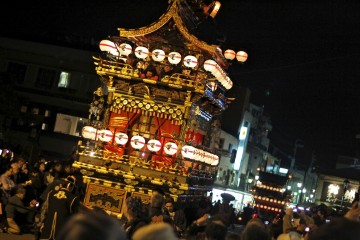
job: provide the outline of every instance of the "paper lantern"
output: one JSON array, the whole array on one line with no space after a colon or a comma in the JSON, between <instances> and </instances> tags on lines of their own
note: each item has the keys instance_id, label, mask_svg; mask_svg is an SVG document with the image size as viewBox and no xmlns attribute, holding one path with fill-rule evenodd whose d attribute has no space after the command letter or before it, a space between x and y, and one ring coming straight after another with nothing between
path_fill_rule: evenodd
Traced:
<instances>
[{"instance_id":1,"label":"paper lantern","mask_svg":"<svg viewBox=\"0 0 360 240\"><path fill-rule=\"evenodd\" d=\"M160 150L162 145L161 146L161 142L157 140L153 139L149 140L147 144L147 148L152 152L156 152Z\"/></svg>"},{"instance_id":2,"label":"paper lantern","mask_svg":"<svg viewBox=\"0 0 360 240\"><path fill-rule=\"evenodd\" d=\"M185 57L183 61L184 65L187 67L192 68L196 67L198 63L197 58L194 56L189 55Z\"/></svg>"},{"instance_id":3,"label":"paper lantern","mask_svg":"<svg viewBox=\"0 0 360 240\"><path fill-rule=\"evenodd\" d=\"M132 51L132 49L131 45L130 45L126 43L122 43L121 45L120 43L119 49L120 55L128 56Z\"/></svg>"},{"instance_id":4,"label":"paper lantern","mask_svg":"<svg viewBox=\"0 0 360 240\"><path fill-rule=\"evenodd\" d=\"M195 148L191 146L186 145L182 147L181 152L181 153L184 158L193 159L194 159L194 156Z\"/></svg>"},{"instance_id":5,"label":"paper lantern","mask_svg":"<svg viewBox=\"0 0 360 240\"><path fill-rule=\"evenodd\" d=\"M238 51L236 54L237 61L242 62L242 63L246 61L248 57L248 54L246 52L242 51Z\"/></svg>"},{"instance_id":6,"label":"paper lantern","mask_svg":"<svg viewBox=\"0 0 360 240\"><path fill-rule=\"evenodd\" d=\"M149 51L146 47L139 46L135 48L135 55L137 58L144 59L147 57L148 57Z\"/></svg>"},{"instance_id":7,"label":"paper lantern","mask_svg":"<svg viewBox=\"0 0 360 240\"><path fill-rule=\"evenodd\" d=\"M221 6L221 3L218 1L213 1L209 7L209 8L208 12L211 17L214 18L215 18L215 17L219 10Z\"/></svg>"},{"instance_id":8,"label":"paper lantern","mask_svg":"<svg viewBox=\"0 0 360 240\"><path fill-rule=\"evenodd\" d=\"M98 130L95 128L91 126L86 126L82 128L82 137L88 139L92 140L96 140L97 132Z\"/></svg>"},{"instance_id":9,"label":"paper lantern","mask_svg":"<svg viewBox=\"0 0 360 240\"><path fill-rule=\"evenodd\" d=\"M152 58L154 61L158 61L160 62L164 60L165 58L165 53L164 51L160 49L157 49L153 51L152 54Z\"/></svg>"},{"instance_id":10,"label":"paper lantern","mask_svg":"<svg viewBox=\"0 0 360 240\"><path fill-rule=\"evenodd\" d=\"M213 68L216 68L217 63L213 60L206 60L204 63L204 69L207 71L211 72L215 69Z\"/></svg>"},{"instance_id":11,"label":"paper lantern","mask_svg":"<svg viewBox=\"0 0 360 240\"><path fill-rule=\"evenodd\" d=\"M170 52L168 56L168 60L171 64L175 64L175 65L179 63L181 60L181 54L177 52Z\"/></svg>"},{"instance_id":12,"label":"paper lantern","mask_svg":"<svg viewBox=\"0 0 360 240\"><path fill-rule=\"evenodd\" d=\"M107 52L113 55L118 56L119 56L119 52L114 42L107 40L102 40L99 45L101 51Z\"/></svg>"},{"instance_id":13,"label":"paper lantern","mask_svg":"<svg viewBox=\"0 0 360 240\"><path fill-rule=\"evenodd\" d=\"M177 144L176 144L172 142L167 142L164 146L164 152L169 155L173 155L177 152L178 148Z\"/></svg>"},{"instance_id":14,"label":"paper lantern","mask_svg":"<svg viewBox=\"0 0 360 240\"><path fill-rule=\"evenodd\" d=\"M140 149L144 147L145 143L145 139L141 136L136 135L138 136L133 136L130 141L131 146L135 149Z\"/></svg>"},{"instance_id":15,"label":"paper lantern","mask_svg":"<svg viewBox=\"0 0 360 240\"><path fill-rule=\"evenodd\" d=\"M229 49L224 52L224 56L226 59L233 60L236 56L236 54L234 50Z\"/></svg>"},{"instance_id":16,"label":"paper lantern","mask_svg":"<svg viewBox=\"0 0 360 240\"><path fill-rule=\"evenodd\" d=\"M201 162L205 162L205 151L201 150L199 152L200 157L199 161Z\"/></svg>"},{"instance_id":17,"label":"paper lantern","mask_svg":"<svg viewBox=\"0 0 360 240\"><path fill-rule=\"evenodd\" d=\"M113 134L110 130L102 129L103 130L99 130L97 134L98 135L98 139L103 142L108 142L112 140Z\"/></svg>"},{"instance_id":18,"label":"paper lantern","mask_svg":"<svg viewBox=\"0 0 360 240\"><path fill-rule=\"evenodd\" d=\"M219 157L216 155L214 155L214 162L210 165L215 166L217 166L219 163Z\"/></svg>"},{"instance_id":19,"label":"paper lantern","mask_svg":"<svg viewBox=\"0 0 360 240\"><path fill-rule=\"evenodd\" d=\"M127 134L119 132L117 133L115 133L115 142L120 145L124 145L128 142L128 138Z\"/></svg>"},{"instance_id":20,"label":"paper lantern","mask_svg":"<svg viewBox=\"0 0 360 240\"><path fill-rule=\"evenodd\" d=\"M210 153L205 151L204 152L204 156L205 154L204 160L206 164L211 164L212 162L212 158Z\"/></svg>"}]
</instances>

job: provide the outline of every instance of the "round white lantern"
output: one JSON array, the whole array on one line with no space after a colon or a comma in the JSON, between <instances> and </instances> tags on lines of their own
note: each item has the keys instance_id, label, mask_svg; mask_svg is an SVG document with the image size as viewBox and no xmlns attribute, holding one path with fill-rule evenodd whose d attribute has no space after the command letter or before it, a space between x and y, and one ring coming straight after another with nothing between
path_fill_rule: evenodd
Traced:
<instances>
[{"instance_id":1,"label":"round white lantern","mask_svg":"<svg viewBox=\"0 0 360 240\"><path fill-rule=\"evenodd\" d=\"M109 40L102 40L99 45L101 51L104 51L116 56L119 56L119 52L114 42L113 42Z\"/></svg>"},{"instance_id":2,"label":"round white lantern","mask_svg":"<svg viewBox=\"0 0 360 240\"><path fill-rule=\"evenodd\" d=\"M152 140L149 140L147 144L147 148L152 152L156 152L160 150L162 145L161 146L161 142L155 139L150 139Z\"/></svg>"},{"instance_id":3,"label":"round white lantern","mask_svg":"<svg viewBox=\"0 0 360 240\"><path fill-rule=\"evenodd\" d=\"M112 137L113 137L113 133L109 130L104 129L100 130L99 130L97 134L98 135L98 139L103 142L107 142L111 141Z\"/></svg>"},{"instance_id":4,"label":"round white lantern","mask_svg":"<svg viewBox=\"0 0 360 240\"><path fill-rule=\"evenodd\" d=\"M224 52L224 56L226 59L233 60L236 56L236 54L234 50L229 49Z\"/></svg>"},{"instance_id":5,"label":"round white lantern","mask_svg":"<svg viewBox=\"0 0 360 240\"><path fill-rule=\"evenodd\" d=\"M124 133L118 132L119 133L115 133L115 142L120 145L125 145L128 141L128 135Z\"/></svg>"},{"instance_id":6,"label":"round white lantern","mask_svg":"<svg viewBox=\"0 0 360 240\"><path fill-rule=\"evenodd\" d=\"M175 65L179 63L181 60L181 54L177 52L170 52L168 56L168 60L171 64L175 64Z\"/></svg>"},{"instance_id":7,"label":"round white lantern","mask_svg":"<svg viewBox=\"0 0 360 240\"><path fill-rule=\"evenodd\" d=\"M91 126L86 126L82 128L82 137L88 139L92 140L96 140L97 132L98 130L95 128Z\"/></svg>"},{"instance_id":8,"label":"round white lantern","mask_svg":"<svg viewBox=\"0 0 360 240\"><path fill-rule=\"evenodd\" d=\"M216 68L217 63L213 60L209 60L211 59L207 60L204 62L204 69L207 71L211 72L215 69L213 68Z\"/></svg>"},{"instance_id":9,"label":"round white lantern","mask_svg":"<svg viewBox=\"0 0 360 240\"><path fill-rule=\"evenodd\" d=\"M186 145L182 147L181 152L181 153L184 158L193 159L194 159L195 148L191 146Z\"/></svg>"},{"instance_id":10,"label":"round white lantern","mask_svg":"<svg viewBox=\"0 0 360 240\"><path fill-rule=\"evenodd\" d=\"M131 55L132 49L131 45L130 45L126 43L121 43L119 47L120 55L128 56L130 53Z\"/></svg>"},{"instance_id":11,"label":"round white lantern","mask_svg":"<svg viewBox=\"0 0 360 240\"><path fill-rule=\"evenodd\" d=\"M136 46L134 53L135 51L135 56L140 59L146 59L144 58L148 57L149 53L149 51L146 47L138 46L137 48Z\"/></svg>"},{"instance_id":12,"label":"round white lantern","mask_svg":"<svg viewBox=\"0 0 360 240\"><path fill-rule=\"evenodd\" d=\"M193 68L197 66L198 62L197 58L194 56L189 55L185 57L183 61L183 62L186 67Z\"/></svg>"},{"instance_id":13,"label":"round white lantern","mask_svg":"<svg viewBox=\"0 0 360 240\"><path fill-rule=\"evenodd\" d=\"M135 149L140 149L144 147L145 143L145 139L141 136L133 136L130 141L131 146Z\"/></svg>"},{"instance_id":14,"label":"round white lantern","mask_svg":"<svg viewBox=\"0 0 360 240\"><path fill-rule=\"evenodd\" d=\"M177 152L178 148L177 144L176 144L173 142L167 142L164 146L164 152L169 155L173 155Z\"/></svg>"},{"instance_id":15,"label":"round white lantern","mask_svg":"<svg viewBox=\"0 0 360 240\"><path fill-rule=\"evenodd\" d=\"M152 59L155 61L161 62L162 61L165 59L165 53L164 51L160 49L155 49L157 50L153 50L152 53Z\"/></svg>"},{"instance_id":16,"label":"round white lantern","mask_svg":"<svg viewBox=\"0 0 360 240\"><path fill-rule=\"evenodd\" d=\"M248 57L248 54L246 52L242 51L238 51L236 54L237 61L242 62L242 63L246 61Z\"/></svg>"}]
</instances>

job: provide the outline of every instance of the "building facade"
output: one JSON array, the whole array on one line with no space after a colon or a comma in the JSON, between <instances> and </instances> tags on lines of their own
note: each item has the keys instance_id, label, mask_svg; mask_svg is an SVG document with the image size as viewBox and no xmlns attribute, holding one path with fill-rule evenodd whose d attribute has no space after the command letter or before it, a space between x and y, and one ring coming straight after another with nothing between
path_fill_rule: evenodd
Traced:
<instances>
[{"instance_id":1,"label":"building facade","mask_svg":"<svg viewBox=\"0 0 360 240\"><path fill-rule=\"evenodd\" d=\"M41 154L65 160L70 157L71 153L79 138L82 127L86 124L89 113L88 108L93 92L100 82L96 76L92 60L93 52L13 39L1 38L0 43L0 62L1 80L7 91L0 92L4 100L1 115L1 141L3 145L14 148L16 152L31 160Z\"/></svg>"}]
</instances>

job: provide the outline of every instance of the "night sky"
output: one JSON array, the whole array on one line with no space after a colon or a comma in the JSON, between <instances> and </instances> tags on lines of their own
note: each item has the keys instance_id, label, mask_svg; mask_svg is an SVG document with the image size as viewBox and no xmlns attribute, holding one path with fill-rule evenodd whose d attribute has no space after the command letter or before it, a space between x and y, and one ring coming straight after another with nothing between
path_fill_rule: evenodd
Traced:
<instances>
[{"instance_id":1,"label":"night sky","mask_svg":"<svg viewBox=\"0 0 360 240\"><path fill-rule=\"evenodd\" d=\"M304 142L304 148L299 148L297 152L298 163L304 166L310 162L311 153L316 153L318 166L331 167L334 163L337 155L356 156L357 146L355 135L360 133L360 4L358 0L347 1L342 0L306 1L280 0L275 1L223 0L221 9L214 21L209 21L200 26L197 32L198 37L210 43L219 44L223 50L230 48L236 50L245 49L249 55L248 61L244 64L233 63L229 71L230 76L236 85L228 94L232 97L239 97L239 87L248 87L251 91L251 102L264 107L265 113L271 117L273 129L270 135L271 147L278 148L283 156L292 154L293 143L299 138ZM110 35L118 35L117 27L138 27L147 25L158 18L167 8L167 1L114 0L92 1L65 1L45 1L7 2L7 9L0 17L2 24L1 36L44 41L69 34L99 41ZM237 129L234 119L239 120L236 101L224 115L224 129L236 135Z\"/></svg>"}]
</instances>

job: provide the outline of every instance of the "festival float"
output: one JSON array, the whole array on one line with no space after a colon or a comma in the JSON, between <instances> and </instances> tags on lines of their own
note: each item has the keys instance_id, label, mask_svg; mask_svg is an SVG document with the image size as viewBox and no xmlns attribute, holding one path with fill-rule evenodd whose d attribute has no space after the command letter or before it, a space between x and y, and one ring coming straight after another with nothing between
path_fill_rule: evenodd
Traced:
<instances>
[{"instance_id":1,"label":"festival float","mask_svg":"<svg viewBox=\"0 0 360 240\"><path fill-rule=\"evenodd\" d=\"M153 189L161 189L179 202L194 204L211 190L216 175L219 158L214 147L220 127L219 117L231 101L224 94L234 85L227 73L230 60L236 58L240 61L247 60L246 52L229 50L223 52L218 46L208 44L194 36L190 30L207 17L214 17L220 6L218 1L207 4L200 0L170 0L168 10L155 22L148 26L137 29L127 29L119 28L119 36L108 37L100 42L101 55L94 57L95 70L103 84L94 93L89 112L90 124L82 129L82 139L78 144L78 157L73 166L81 171L87 186L84 205L90 207L98 206L115 215L121 216L124 199L130 195L141 197L144 203L148 203Z\"/></svg>"},{"instance_id":2,"label":"festival float","mask_svg":"<svg viewBox=\"0 0 360 240\"><path fill-rule=\"evenodd\" d=\"M254 208L258 216L271 221L282 214L285 208L289 205L290 201L291 195L286 189L286 185L288 180L288 176L283 176L267 172L261 171L259 173L259 178L256 184L251 191L253 195L254 201Z\"/></svg>"}]
</instances>

